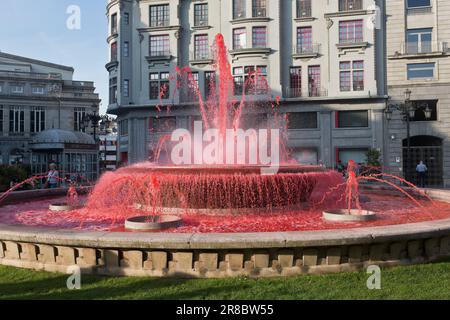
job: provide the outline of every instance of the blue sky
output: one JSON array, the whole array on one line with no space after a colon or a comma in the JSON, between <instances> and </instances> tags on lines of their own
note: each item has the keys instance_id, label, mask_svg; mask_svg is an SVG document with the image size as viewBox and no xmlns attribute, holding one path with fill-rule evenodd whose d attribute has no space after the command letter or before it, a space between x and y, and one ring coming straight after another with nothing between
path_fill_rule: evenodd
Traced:
<instances>
[{"instance_id":1,"label":"blue sky","mask_svg":"<svg viewBox=\"0 0 450 320\"><path fill-rule=\"evenodd\" d=\"M74 80L94 81L102 100L101 114L105 112L108 99L108 74L104 67L108 58L108 49L106 41L107 34L106 5L106 0L2 0L2 10L0 10L0 50L4 52L71 66L75 68ZM66 26L66 22L70 15L65 12L70 5L78 5L81 10L81 30L69 30Z\"/></svg>"}]
</instances>

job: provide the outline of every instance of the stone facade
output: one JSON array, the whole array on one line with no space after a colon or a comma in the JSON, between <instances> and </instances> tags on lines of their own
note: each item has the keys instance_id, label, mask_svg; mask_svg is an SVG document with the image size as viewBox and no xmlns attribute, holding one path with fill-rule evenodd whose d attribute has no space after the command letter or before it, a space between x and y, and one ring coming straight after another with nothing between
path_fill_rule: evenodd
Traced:
<instances>
[{"instance_id":1,"label":"stone facade","mask_svg":"<svg viewBox=\"0 0 450 320\"><path fill-rule=\"evenodd\" d=\"M117 114L120 128L119 151L122 161L133 163L149 159L150 150L165 132L154 133L149 125L154 117L175 117L176 127L191 128L192 121L199 115L199 108L181 92L170 90L170 94L162 101L149 99L149 77L151 73L167 72L173 76L176 67L188 66L197 73L200 92L205 95L206 86L205 73L212 70L209 52L200 58L196 56L195 37L203 34L211 47L216 33L223 33L232 67L267 66L267 80L270 88L269 99L280 97L281 109L300 121L291 121L288 144L293 150L295 157L303 163L322 163L332 168L339 159L344 160L356 155L359 162L368 148L376 148L383 152L383 138L384 130L383 111L386 101L384 58L385 44L383 28L379 29L373 27L373 20L384 14L384 1L372 0L355 1L355 6L348 5L348 1L335 1L319 0L309 1L227 1L215 0L193 1L109 0L107 7L110 34L107 41L111 47L111 61L105 66L110 74L110 103L107 111ZM354 65L363 68L363 81L358 84L350 79L349 87L341 88L340 73L345 67ZM168 42L163 53L152 57L150 39L158 36L167 36ZM362 116L362 123L355 126L340 124L340 117ZM233 47L233 31L242 28L246 36L240 38L244 48ZM257 44L253 41L253 34L261 27L266 27L265 42ZM163 18L151 18L151 9L157 17L157 5L166 5L167 17L162 13ZM195 20L196 5L208 5L207 14ZM357 37L352 31L350 37L340 36L340 30L350 30L354 27L362 31ZM160 104L171 105L171 114L158 112L155 107ZM300 112L307 112L312 122L306 125ZM315 73L319 78L312 84L311 75ZM172 90L175 85L175 79L170 79L169 84ZM362 111L362 113L342 113L342 111ZM301 76L293 80L295 72Z\"/></svg>"},{"instance_id":2,"label":"stone facade","mask_svg":"<svg viewBox=\"0 0 450 320\"><path fill-rule=\"evenodd\" d=\"M404 101L404 93L407 88L411 90L411 100L429 103L430 108L434 108L431 121L411 121L411 138L422 137L421 141L413 141L414 150L409 163L406 159L405 148L407 135L406 124L399 112L393 113L393 119L388 122L385 146L387 155L386 164L392 169L393 173L402 175L410 167L414 176L416 161L423 160L430 170L434 170L435 179L429 183L450 187L450 143L448 139L450 133L449 129L450 113L450 52L447 45L450 40L450 3L445 0L438 0L422 1L421 7L415 8L409 6L409 2L402 0L390 0L386 2L387 22L387 77L389 94L392 98L392 104ZM419 64L432 64L434 68L434 74L415 74L407 69ZM411 180L415 181L412 175Z\"/></svg>"},{"instance_id":3,"label":"stone facade","mask_svg":"<svg viewBox=\"0 0 450 320\"><path fill-rule=\"evenodd\" d=\"M17 162L30 163L30 155L29 144L36 133L52 128L73 131L81 131L80 120L83 114L98 112L100 101L93 82L85 81L73 81L74 68L0 52L0 164L8 164ZM89 128L86 133L92 133Z\"/></svg>"}]
</instances>

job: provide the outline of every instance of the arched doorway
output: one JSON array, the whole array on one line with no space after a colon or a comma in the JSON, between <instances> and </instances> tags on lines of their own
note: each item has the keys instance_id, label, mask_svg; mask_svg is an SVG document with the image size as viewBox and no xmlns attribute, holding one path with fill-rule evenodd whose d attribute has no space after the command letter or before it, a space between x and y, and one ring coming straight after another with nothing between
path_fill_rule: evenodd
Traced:
<instances>
[{"instance_id":1,"label":"arched doorway","mask_svg":"<svg viewBox=\"0 0 450 320\"><path fill-rule=\"evenodd\" d=\"M442 186L443 182L443 160L442 139L434 136L415 136L410 138L410 150L408 155L407 139L403 139L403 167L405 171L405 178L409 181L415 184L418 184L418 175L416 172L416 166L422 160L428 168L426 183L427 186Z\"/></svg>"}]
</instances>

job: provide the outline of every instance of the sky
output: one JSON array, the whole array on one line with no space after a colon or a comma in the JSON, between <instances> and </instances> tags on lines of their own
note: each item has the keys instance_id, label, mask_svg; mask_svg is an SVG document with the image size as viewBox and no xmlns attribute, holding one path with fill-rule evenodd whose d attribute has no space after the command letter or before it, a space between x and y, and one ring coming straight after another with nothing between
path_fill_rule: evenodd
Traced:
<instances>
[{"instance_id":1,"label":"sky","mask_svg":"<svg viewBox=\"0 0 450 320\"><path fill-rule=\"evenodd\" d=\"M108 102L108 74L105 68L108 58L108 47L106 41L107 35L106 0L1 0L0 19L0 51L63 65L71 66L75 69L74 80L93 81L102 100L101 113L105 113ZM71 13L67 13L68 8L73 5L78 6L80 10L80 29L72 29L67 28L67 22L71 17Z\"/></svg>"}]
</instances>

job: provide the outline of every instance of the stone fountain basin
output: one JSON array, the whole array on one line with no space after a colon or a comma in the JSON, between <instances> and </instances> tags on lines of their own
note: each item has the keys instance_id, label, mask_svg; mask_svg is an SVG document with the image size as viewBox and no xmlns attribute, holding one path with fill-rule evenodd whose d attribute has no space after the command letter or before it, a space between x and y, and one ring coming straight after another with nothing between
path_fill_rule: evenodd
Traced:
<instances>
[{"instance_id":1,"label":"stone fountain basin","mask_svg":"<svg viewBox=\"0 0 450 320\"><path fill-rule=\"evenodd\" d=\"M146 231L153 230L158 230L174 228L181 226L182 220L180 217L172 215L163 215L155 217L158 219L151 220L148 216L139 216L130 218L125 221L125 229L132 230Z\"/></svg>"},{"instance_id":2,"label":"stone fountain basin","mask_svg":"<svg viewBox=\"0 0 450 320\"><path fill-rule=\"evenodd\" d=\"M49 210L52 211L56 212L69 211L80 209L85 205L81 204L77 205L72 205L65 203L55 203L49 205Z\"/></svg>"},{"instance_id":3,"label":"stone fountain basin","mask_svg":"<svg viewBox=\"0 0 450 320\"><path fill-rule=\"evenodd\" d=\"M371 211L354 209L350 210L346 209L339 209L335 210L323 211L323 218L328 221L337 222L360 222L371 221L376 219L376 213Z\"/></svg>"}]
</instances>

